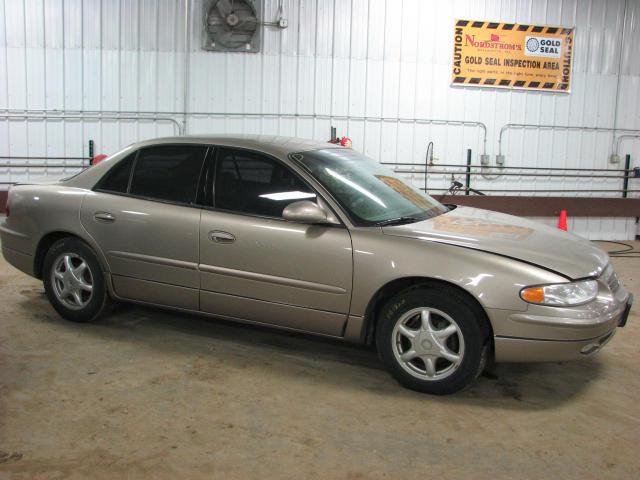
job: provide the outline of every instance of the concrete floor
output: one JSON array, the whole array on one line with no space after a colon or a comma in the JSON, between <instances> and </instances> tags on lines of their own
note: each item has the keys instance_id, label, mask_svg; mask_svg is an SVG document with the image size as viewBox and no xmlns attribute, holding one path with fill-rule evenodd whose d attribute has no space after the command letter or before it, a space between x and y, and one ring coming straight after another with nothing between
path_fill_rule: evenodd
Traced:
<instances>
[{"instance_id":1,"label":"concrete floor","mask_svg":"<svg viewBox=\"0 0 640 480\"><path fill-rule=\"evenodd\" d=\"M607 479L640 478L640 368L638 307L634 308L628 324L597 357L573 364L499 365L459 395L447 397L424 396L399 387L382 368L374 352L336 342L139 307L128 307L96 324L82 325L65 322L49 306L40 283L16 271L0 259L0 478L313 478L363 479L368 478L556 478ZM624 261L618 257L613 261L623 282L640 300L640 259Z\"/></svg>"}]
</instances>

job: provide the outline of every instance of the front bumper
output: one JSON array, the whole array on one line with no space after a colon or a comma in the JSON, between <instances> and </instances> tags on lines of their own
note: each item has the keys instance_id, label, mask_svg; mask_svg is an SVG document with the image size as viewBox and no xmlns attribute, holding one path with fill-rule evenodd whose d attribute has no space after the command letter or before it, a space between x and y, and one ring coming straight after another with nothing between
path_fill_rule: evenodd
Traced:
<instances>
[{"instance_id":1,"label":"front bumper","mask_svg":"<svg viewBox=\"0 0 640 480\"><path fill-rule=\"evenodd\" d=\"M618 327L623 327L627 322L634 297L617 281L612 285L610 278L604 276L598 279L600 283L600 292L597 298L591 303L577 307L563 308L530 305L526 311L518 312L496 309L488 312L494 331L495 362L528 362L565 361L583 358L595 354L613 337Z\"/></svg>"},{"instance_id":2,"label":"front bumper","mask_svg":"<svg viewBox=\"0 0 640 480\"><path fill-rule=\"evenodd\" d=\"M599 351L615 334L616 328L601 336L594 339L571 341L543 340L537 340L517 338L495 337L495 361L500 363L507 362L548 362L569 361L584 358L592 355Z\"/></svg>"}]
</instances>

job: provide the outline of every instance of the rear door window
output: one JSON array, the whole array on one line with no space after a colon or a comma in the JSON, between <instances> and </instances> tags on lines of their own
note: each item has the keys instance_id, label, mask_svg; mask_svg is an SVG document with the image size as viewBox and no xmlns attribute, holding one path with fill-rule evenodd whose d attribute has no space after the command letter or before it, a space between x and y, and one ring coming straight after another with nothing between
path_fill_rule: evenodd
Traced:
<instances>
[{"instance_id":1,"label":"rear door window","mask_svg":"<svg viewBox=\"0 0 640 480\"><path fill-rule=\"evenodd\" d=\"M135 163L129 194L158 200L182 203L191 203L195 202L197 188L207 148L203 146L193 145L167 145L141 149Z\"/></svg>"}]
</instances>

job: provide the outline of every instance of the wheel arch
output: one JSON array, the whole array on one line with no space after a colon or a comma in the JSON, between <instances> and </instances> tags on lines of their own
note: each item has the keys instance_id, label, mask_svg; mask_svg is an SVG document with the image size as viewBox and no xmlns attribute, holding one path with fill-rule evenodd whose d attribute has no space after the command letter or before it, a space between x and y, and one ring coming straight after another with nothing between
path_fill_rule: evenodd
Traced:
<instances>
[{"instance_id":1,"label":"wheel arch","mask_svg":"<svg viewBox=\"0 0 640 480\"><path fill-rule=\"evenodd\" d=\"M403 277L390 281L378 289L368 303L365 311L364 322L361 334L361 339L365 344L370 345L374 344L375 334L379 313L387 301L398 293L411 288L417 288L421 287L430 288L446 287L455 290L464 296L469 301L471 306L477 311L478 315L481 320L483 329L488 338L492 343L493 337L493 329L489 318L483 306L472 293L456 284L445 280L428 277L421 277L414 276L410 277Z\"/></svg>"},{"instance_id":2,"label":"wheel arch","mask_svg":"<svg viewBox=\"0 0 640 480\"><path fill-rule=\"evenodd\" d=\"M95 254L104 272L108 271L107 266L102 256L93 244L93 243L73 232L62 230L50 231L42 237L39 241L35 252L33 269L35 277L39 279L43 278L44 259L51 246L61 239L66 238L75 238L85 243Z\"/></svg>"}]
</instances>

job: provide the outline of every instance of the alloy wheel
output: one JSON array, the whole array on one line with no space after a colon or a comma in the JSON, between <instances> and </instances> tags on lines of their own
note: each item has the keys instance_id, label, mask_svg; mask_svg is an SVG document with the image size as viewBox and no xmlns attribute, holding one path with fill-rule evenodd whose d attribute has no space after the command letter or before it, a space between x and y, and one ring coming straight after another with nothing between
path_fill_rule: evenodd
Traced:
<instances>
[{"instance_id":1,"label":"alloy wheel","mask_svg":"<svg viewBox=\"0 0 640 480\"><path fill-rule=\"evenodd\" d=\"M93 275L86 261L80 256L74 253L64 253L57 258L51 271L51 283L55 294L58 300L66 307L75 310L79 310L87 306L92 297L93 291Z\"/></svg>"},{"instance_id":2,"label":"alloy wheel","mask_svg":"<svg viewBox=\"0 0 640 480\"><path fill-rule=\"evenodd\" d=\"M460 328L453 318L439 310L428 307L420 307L409 310L400 317L396 323L391 337L393 353L399 365L411 375L422 380L433 381L440 380L447 377L455 372L462 362L465 350L464 339Z\"/></svg>"}]
</instances>

